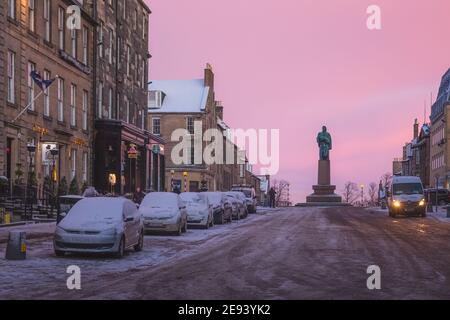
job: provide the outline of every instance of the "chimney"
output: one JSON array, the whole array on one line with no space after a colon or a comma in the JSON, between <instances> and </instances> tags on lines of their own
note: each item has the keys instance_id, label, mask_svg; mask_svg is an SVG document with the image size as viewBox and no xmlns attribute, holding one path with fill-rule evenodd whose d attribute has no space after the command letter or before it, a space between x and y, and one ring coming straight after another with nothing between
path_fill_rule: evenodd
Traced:
<instances>
[{"instance_id":1,"label":"chimney","mask_svg":"<svg viewBox=\"0 0 450 320\"><path fill-rule=\"evenodd\" d=\"M415 119L414 126L414 139L417 138L418 138L419 134L419 126L418 121L419 120Z\"/></svg>"},{"instance_id":2,"label":"chimney","mask_svg":"<svg viewBox=\"0 0 450 320\"><path fill-rule=\"evenodd\" d=\"M204 71L204 85L205 87L209 87L211 91L214 91L214 74L212 68L212 67L208 62Z\"/></svg>"},{"instance_id":3,"label":"chimney","mask_svg":"<svg viewBox=\"0 0 450 320\"><path fill-rule=\"evenodd\" d=\"M216 101L216 114L219 119L223 120L223 106L221 101Z\"/></svg>"}]
</instances>

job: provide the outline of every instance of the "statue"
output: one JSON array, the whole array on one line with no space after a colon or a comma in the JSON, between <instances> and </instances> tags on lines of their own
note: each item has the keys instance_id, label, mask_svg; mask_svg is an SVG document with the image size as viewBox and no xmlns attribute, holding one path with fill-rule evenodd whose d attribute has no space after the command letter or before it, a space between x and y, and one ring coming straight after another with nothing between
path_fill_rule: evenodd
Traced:
<instances>
[{"instance_id":1,"label":"statue","mask_svg":"<svg viewBox=\"0 0 450 320\"><path fill-rule=\"evenodd\" d=\"M320 160L329 160L329 151L332 150L332 140L331 136L329 132L327 132L327 127L323 125L322 132L319 132L318 136L317 137L317 142L319 146L320 152Z\"/></svg>"}]
</instances>

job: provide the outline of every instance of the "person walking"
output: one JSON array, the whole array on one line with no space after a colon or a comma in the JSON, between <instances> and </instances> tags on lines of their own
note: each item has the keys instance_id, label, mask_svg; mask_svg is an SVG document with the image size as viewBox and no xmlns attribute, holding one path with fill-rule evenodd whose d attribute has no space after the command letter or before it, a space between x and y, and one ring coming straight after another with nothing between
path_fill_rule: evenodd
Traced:
<instances>
[{"instance_id":1,"label":"person walking","mask_svg":"<svg viewBox=\"0 0 450 320\"><path fill-rule=\"evenodd\" d=\"M276 207L275 199L276 193L275 189L272 187L269 191L269 207L274 208Z\"/></svg>"},{"instance_id":2,"label":"person walking","mask_svg":"<svg viewBox=\"0 0 450 320\"><path fill-rule=\"evenodd\" d=\"M133 201L138 204L141 204L145 196L144 191L143 193L140 187L138 187L133 195Z\"/></svg>"}]
</instances>

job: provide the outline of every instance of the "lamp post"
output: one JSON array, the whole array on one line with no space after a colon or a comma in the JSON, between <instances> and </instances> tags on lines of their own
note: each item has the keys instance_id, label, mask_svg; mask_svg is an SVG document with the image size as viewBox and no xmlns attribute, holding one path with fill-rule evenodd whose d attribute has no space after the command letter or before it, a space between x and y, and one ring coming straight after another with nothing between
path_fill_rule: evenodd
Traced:
<instances>
[{"instance_id":1,"label":"lamp post","mask_svg":"<svg viewBox=\"0 0 450 320\"><path fill-rule=\"evenodd\" d=\"M28 143L27 146L27 150L29 154L29 165L27 183L25 193L25 207L26 208L29 201L28 202L28 198L30 195L30 191L32 174L33 160L33 154L36 150L36 145L35 147L34 143ZM25 208L25 214L25 218L27 218L27 211Z\"/></svg>"},{"instance_id":2,"label":"lamp post","mask_svg":"<svg viewBox=\"0 0 450 320\"><path fill-rule=\"evenodd\" d=\"M365 187L362 183L361 188L361 207L364 207L364 189Z\"/></svg>"},{"instance_id":3,"label":"lamp post","mask_svg":"<svg viewBox=\"0 0 450 320\"><path fill-rule=\"evenodd\" d=\"M56 180L56 157L57 157L59 152L57 148L52 148L54 149L50 149L50 153L52 157L53 161L52 164L51 181L52 195L54 195L55 184Z\"/></svg>"},{"instance_id":4,"label":"lamp post","mask_svg":"<svg viewBox=\"0 0 450 320\"><path fill-rule=\"evenodd\" d=\"M171 175L171 189L172 193L174 191L174 187L173 183L175 171L173 170L170 171Z\"/></svg>"}]
</instances>

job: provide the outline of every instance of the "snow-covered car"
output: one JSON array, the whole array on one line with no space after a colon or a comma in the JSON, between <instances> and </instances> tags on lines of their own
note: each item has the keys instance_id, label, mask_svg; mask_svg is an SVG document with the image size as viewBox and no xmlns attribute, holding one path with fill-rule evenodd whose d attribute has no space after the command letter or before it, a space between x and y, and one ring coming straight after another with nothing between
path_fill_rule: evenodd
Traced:
<instances>
[{"instance_id":1,"label":"snow-covered car","mask_svg":"<svg viewBox=\"0 0 450 320\"><path fill-rule=\"evenodd\" d=\"M124 198L110 198L99 197L95 198L86 198L82 199L75 204L56 228L54 239L54 251L57 256L62 256L66 253L111 253L119 258L123 257L125 250L132 247L137 251L141 251L143 247L143 220L134 203Z\"/></svg>"},{"instance_id":2,"label":"snow-covered car","mask_svg":"<svg viewBox=\"0 0 450 320\"><path fill-rule=\"evenodd\" d=\"M208 197L203 193L186 192L180 195L181 199L186 206L188 219L188 225L203 226L206 230L210 227L214 226L214 222L212 206L209 202Z\"/></svg>"},{"instance_id":3,"label":"snow-covered car","mask_svg":"<svg viewBox=\"0 0 450 320\"><path fill-rule=\"evenodd\" d=\"M239 219L246 218L248 213L247 208L245 202L245 196L240 192L224 192L225 196L227 200L228 201L232 203L233 208L232 215L233 219Z\"/></svg>"},{"instance_id":4,"label":"snow-covered car","mask_svg":"<svg viewBox=\"0 0 450 320\"><path fill-rule=\"evenodd\" d=\"M181 201L180 196L174 193L164 192L152 192L145 196L139 208L139 212L143 215L144 221L144 230L147 232L157 232L176 233L178 236L187 231L187 216L185 204Z\"/></svg>"},{"instance_id":5,"label":"snow-covered car","mask_svg":"<svg viewBox=\"0 0 450 320\"><path fill-rule=\"evenodd\" d=\"M231 202L227 201L225 195L221 192L206 192L202 194L207 196L209 201L212 206L214 221L214 223L219 224L223 224L226 222L232 222L232 206Z\"/></svg>"},{"instance_id":6,"label":"snow-covered car","mask_svg":"<svg viewBox=\"0 0 450 320\"><path fill-rule=\"evenodd\" d=\"M250 213L256 213L257 209L257 200L256 193L255 189L251 186L245 185L235 185L232 187L232 191L242 192L244 194L245 198L245 202L247 207L247 211Z\"/></svg>"}]
</instances>

